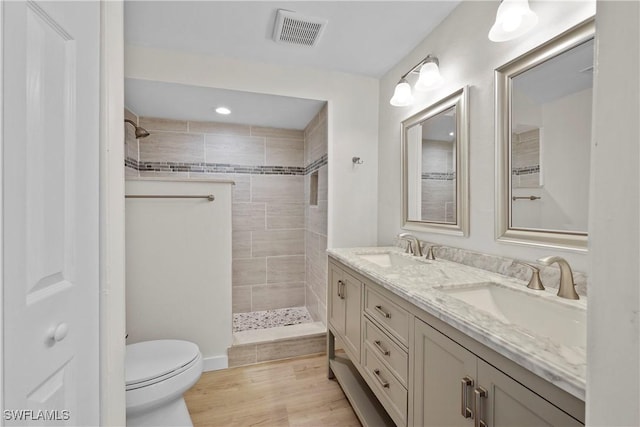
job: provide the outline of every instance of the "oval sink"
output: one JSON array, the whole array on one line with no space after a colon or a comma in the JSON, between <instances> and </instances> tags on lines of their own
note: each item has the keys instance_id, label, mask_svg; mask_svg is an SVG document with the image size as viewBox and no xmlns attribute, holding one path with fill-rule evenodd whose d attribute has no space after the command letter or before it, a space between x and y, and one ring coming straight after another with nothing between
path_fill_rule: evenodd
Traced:
<instances>
[{"instance_id":1,"label":"oval sink","mask_svg":"<svg viewBox=\"0 0 640 427\"><path fill-rule=\"evenodd\" d=\"M411 266L425 264L419 258L407 255L403 255L391 252L385 252L381 253L357 253L356 255L364 260L382 267L394 267Z\"/></svg>"},{"instance_id":2,"label":"oval sink","mask_svg":"<svg viewBox=\"0 0 640 427\"><path fill-rule=\"evenodd\" d=\"M586 348L586 310L579 307L567 305L548 297L537 296L526 292L522 292L494 283L481 283L483 284L440 290L455 298L486 312L504 322L516 325L541 336L547 337L562 345Z\"/></svg>"}]
</instances>

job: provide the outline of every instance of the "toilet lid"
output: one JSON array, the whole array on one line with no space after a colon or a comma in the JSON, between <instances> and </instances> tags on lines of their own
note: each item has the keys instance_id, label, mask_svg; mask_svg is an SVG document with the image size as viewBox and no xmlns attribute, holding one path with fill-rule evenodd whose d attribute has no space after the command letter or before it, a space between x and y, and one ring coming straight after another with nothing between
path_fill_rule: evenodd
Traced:
<instances>
[{"instance_id":1,"label":"toilet lid","mask_svg":"<svg viewBox=\"0 0 640 427\"><path fill-rule=\"evenodd\" d=\"M137 343L126 346L125 371L125 378L127 386L148 381L160 377L164 376L189 364L199 356L199 349L197 345L190 342L178 340L157 340Z\"/></svg>"}]
</instances>

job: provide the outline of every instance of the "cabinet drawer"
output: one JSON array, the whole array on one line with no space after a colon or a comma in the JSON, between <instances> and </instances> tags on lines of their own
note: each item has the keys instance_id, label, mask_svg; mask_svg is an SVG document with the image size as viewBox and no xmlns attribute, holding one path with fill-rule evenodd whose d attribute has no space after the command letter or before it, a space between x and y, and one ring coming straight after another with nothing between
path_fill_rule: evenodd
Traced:
<instances>
[{"instance_id":1,"label":"cabinet drawer","mask_svg":"<svg viewBox=\"0 0 640 427\"><path fill-rule=\"evenodd\" d=\"M407 390L395 377L369 348L365 346L364 355L364 365L365 371L368 377L367 381L380 401L396 424L402 426L406 426L407 420L407 408L408 394Z\"/></svg>"},{"instance_id":2,"label":"cabinet drawer","mask_svg":"<svg viewBox=\"0 0 640 427\"><path fill-rule=\"evenodd\" d=\"M379 328L367 319L365 317L365 330L364 341L370 352L377 354L380 360L384 362L386 367L396 376L405 387L407 387L408 355L406 351L399 346L391 339Z\"/></svg>"},{"instance_id":3,"label":"cabinet drawer","mask_svg":"<svg viewBox=\"0 0 640 427\"><path fill-rule=\"evenodd\" d=\"M406 347L408 347L408 339L410 316L405 310L387 298L367 287L365 291L365 312L379 323L386 329Z\"/></svg>"}]
</instances>

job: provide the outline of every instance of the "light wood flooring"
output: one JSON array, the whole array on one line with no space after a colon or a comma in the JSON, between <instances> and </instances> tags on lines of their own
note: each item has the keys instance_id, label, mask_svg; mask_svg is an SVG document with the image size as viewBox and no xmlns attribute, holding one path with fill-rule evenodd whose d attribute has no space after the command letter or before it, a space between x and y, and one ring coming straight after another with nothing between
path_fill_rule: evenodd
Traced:
<instances>
[{"instance_id":1,"label":"light wood flooring","mask_svg":"<svg viewBox=\"0 0 640 427\"><path fill-rule=\"evenodd\" d=\"M327 379L326 355L315 355L203 373L197 384L185 394L185 399L195 427L224 426L350 426L359 427L360 423L336 381Z\"/></svg>"}]
</instances>

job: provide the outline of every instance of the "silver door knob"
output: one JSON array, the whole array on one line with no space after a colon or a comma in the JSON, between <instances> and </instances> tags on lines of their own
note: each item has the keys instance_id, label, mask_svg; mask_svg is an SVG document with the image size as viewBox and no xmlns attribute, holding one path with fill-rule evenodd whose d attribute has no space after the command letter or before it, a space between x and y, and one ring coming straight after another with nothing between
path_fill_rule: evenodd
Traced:
<instances>
[{"instance_id":1,"label":"silver door knob","mask_svg":"<svg viewBox=\"0 0 640 427\"><path fill-rule=\"evenodd\" d=\"M57 342L61 341L67 336L69 329L68 324L66 323L61 323L56 326L57 327L52 327L49 331L48 335L51 340Z\"/></svg>"}]
</instances>

